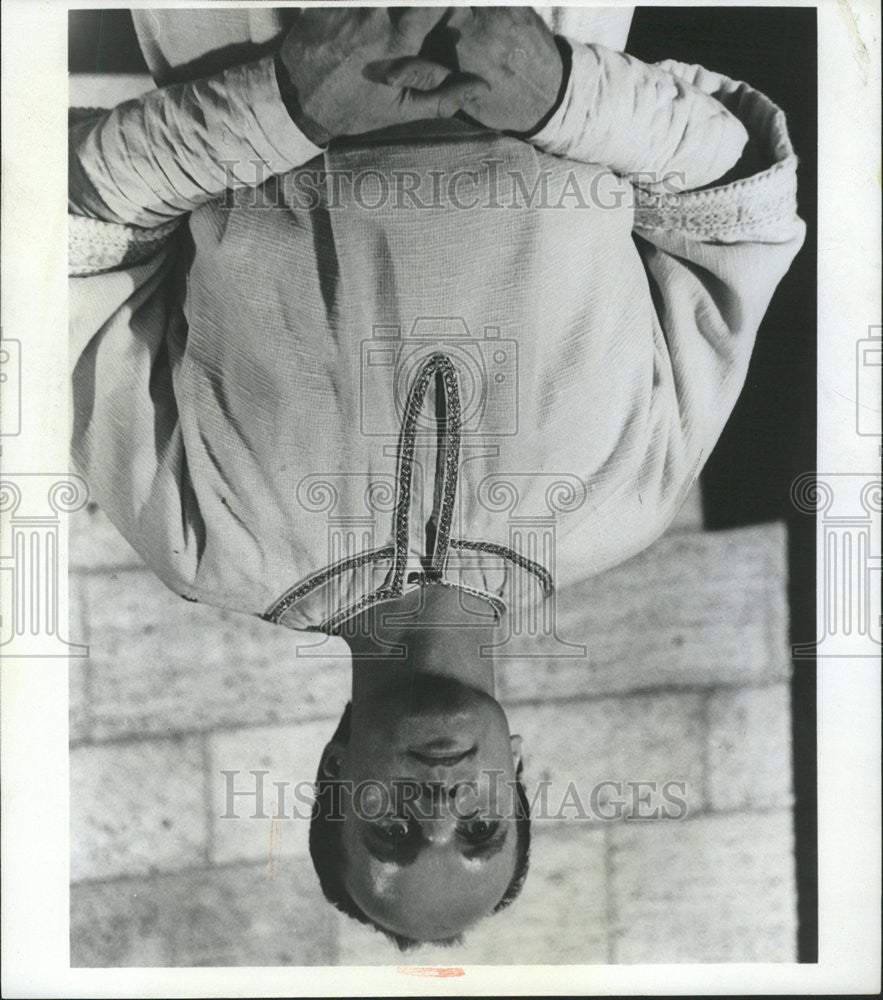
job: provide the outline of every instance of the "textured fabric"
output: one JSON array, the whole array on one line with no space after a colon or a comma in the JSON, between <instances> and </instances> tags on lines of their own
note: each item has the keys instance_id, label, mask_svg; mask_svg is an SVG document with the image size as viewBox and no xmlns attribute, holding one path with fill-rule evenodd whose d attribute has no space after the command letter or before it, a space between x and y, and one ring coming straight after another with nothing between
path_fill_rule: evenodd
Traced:
<instances>
[{"instance_id":1,"label":"textured fabric","mask_svg":"<svg viewBox=\"0 0 883 1000\"><path fill-rule=\"evenodd\" d=\"M602 162L618 174L628 176L643 187L664 188L666 192L700 187L720 177L739 157L747 139L747 131L719 101L708 99L708 94L676 72L672 63L665 67L649 66L626 54L597 45L579 45L574 48L571 78L560 106L550 122L532 140L548 152L585 162Z\"/></svg>"},{"instance_id":2,"label":"textured fabric","mask_svg":"<svg viewBox=\"0 0 883 1000\"><path fill-rule=\"evenodd\" d=\"M239 65L194 83L172 85L123 104L98 118L80 115L70 129L69 206L75 214L144 228L164 224L224 190L255 183L255 163L259 163L267 174L282 174L322 152L305 137L287 115L278 90L273 59L269 54L255 62Z\"/></svg>"},{"instance_id":3,"label":"textured fabric","mask_svg":"<svg viewBox=\"0 0 883 1000\"><path fill-rule=\"evenodd\" d=\"M339 143L299 170L285 163L306 141L288 131L286 152L266 125L282 106L262 67L238 72L237 84L267 80L255 104L226 93L232 71L172 89L77 128L72 146L75 212L71 225L104 263L70 283L75 365L73 453L98 502L165 583L187 597L268 617L293 628L333 629L362 607L431 581L482 593L495 611L535 607L551 591L630 557L654 540L674 516L717 438L741 389L758 323L804 236L793 195L793 155L780 112L752 89L686 66L609 72L624 85L598 88L592 65L621 56L585 46L575 64L567 110L535 144L442 124L416 139ZM703 150L696 177L725 173L738 155L744 130L769 156L768 168L754 177L698 192L637 191L631 180L605 166L611 143L629 157L616 168L627 175L693 165L683 152L708 124L735 123L716 162ZM628 120L644 78L662 101L647 116L646 148L607 131L592 138L592 120ZM102 233L113 231L111 259L127 236L189 209L189 222L165 240L143 240L108 267ZM217 132L227 129L224 155L255 168L235 176L217 167ZM116 155L120 146L151 149L146 160ZM180 140L186 141L187 170L174 170ZM543 140L568 157L536 148ZM198 122L191 138L185 112Z\"/></svg>"}]
</instances>

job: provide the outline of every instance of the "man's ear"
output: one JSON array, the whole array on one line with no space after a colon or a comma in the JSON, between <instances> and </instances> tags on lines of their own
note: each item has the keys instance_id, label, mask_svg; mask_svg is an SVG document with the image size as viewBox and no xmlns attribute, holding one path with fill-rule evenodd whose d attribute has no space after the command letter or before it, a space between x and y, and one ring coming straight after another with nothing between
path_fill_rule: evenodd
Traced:
<instances>
[{"instance_id":1,"label":"man's ear","mask_svg":"<svg viewBox=\"0 0 883 1000\"><path fill-rule=\"evenodd\" d=\"M336 741L332 741L327 744L322 753L319 770L322 776L328 778L336 778L340 776L343 761L346 750L346 744Z\"/></svg>"},{"instance_id":2,"label":"man's ear","mask_svg":"<svg viewBox=\"0 0 883 1000\"><path fill-rule=\"evenodd\" d=\"M521 763L522 761L522 745L523 743L521 735L510 735L510 750L512 755L513 765L516 771Z\"/></svg>"}]
</instances>

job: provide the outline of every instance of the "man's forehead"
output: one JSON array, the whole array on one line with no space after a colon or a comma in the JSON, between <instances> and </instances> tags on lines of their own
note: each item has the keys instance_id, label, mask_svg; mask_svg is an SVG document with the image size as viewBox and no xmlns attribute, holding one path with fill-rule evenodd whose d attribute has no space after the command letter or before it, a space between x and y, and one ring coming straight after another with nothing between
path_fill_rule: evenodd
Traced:
<instances>
[{"instance_id":1,"label":"man's forehead","mask_svg":"<svg viewBox=\"0 0 883 1000\"><path fill-rule=\"evenodd\" d=\"M514 871L514 850L509 849L479 864L464 858L457 852L425 852L411 864L404 866L372 857L366 850L359 854L357 863L348 865L346 885L353 899L371 919L396 933L428 939L452 936L491 912L505 892Z\"/></svg>"}]
</instances>

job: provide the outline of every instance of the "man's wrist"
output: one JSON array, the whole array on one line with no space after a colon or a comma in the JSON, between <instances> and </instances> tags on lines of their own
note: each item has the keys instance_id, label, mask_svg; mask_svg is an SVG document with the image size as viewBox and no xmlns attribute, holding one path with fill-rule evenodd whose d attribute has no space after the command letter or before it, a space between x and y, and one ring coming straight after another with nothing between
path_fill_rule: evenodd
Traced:
<instances>
[{"instance_id":1,"label":"man's wrist","mask_svg":"<svg viewBox=\"0 0 883 1000\"><path fill-rule=\"evenodd\" d=\"M333 137L323 126L306 113L301 103L297 88L294 84L280 49L275 53L274 60L276 79L282 101L292 121L311 143L319 147L326 147Z\"/></svg>"},{"instance_id":2,"label":"man's wrist","mask_svg":"<svg viewBox=\"0 0 883 1000\"><path fill-rule=\"evenodd\" d=\"M562 70L558 91L554 101L542 118L530 129L524 132L506 131L505 135L524 140L528 140L543 130L557 112L566 94L571 73L573 57L570 43L562 36L555 35L554 40L561 60Z\"/></svg>"}]
</instances>

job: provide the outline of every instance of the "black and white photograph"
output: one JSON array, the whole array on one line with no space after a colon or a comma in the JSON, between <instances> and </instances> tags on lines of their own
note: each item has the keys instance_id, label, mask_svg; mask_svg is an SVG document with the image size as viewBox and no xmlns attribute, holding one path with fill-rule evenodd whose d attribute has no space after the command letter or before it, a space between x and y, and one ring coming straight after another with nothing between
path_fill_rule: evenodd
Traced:
<instances>
[{"instance_id":1,"label":"black and white photograph","mask_svg":"<svg viewBox=\"0 0 883 1000\"><path fill-rule=\"evenodd\" d=\"M850 162L828 143L831 100L848 107L827 54L833 18L848 43L842 78L862 77L854 106L879 134L878 4L515 6L213 3L182 7L58 4L48 31L61 84L30 149L45 135L58 162L45 216L55 228L25 233L3 288L31 285L28 309L6 308L3 333L2 608L5 755L50 728L67 812L55 826L53 917L64 995L211 995L671 992L680 969L699 992L779 992L825 969L829 992L873 993L879 980L880 325L878 231L852 228L867 265L832 280L830 226L848 222L823 202L831 162L854 175L864 218L879 220L879 160ZM851 971L831 969L830 822L847 823L865 870L852 895ZM16 776L4 792L4 871L17 864L23 831L43 828L41 792ZM22 225L21 201L42 175L9 168L4 127L4 216ZM59 349L41 382L23 317L41 311ZM8 981L9 995L51 995L34 968ZM829 759L854 767L832 812ZM872 808L864 830L843 814L847 798L861 793ZM42 662L55 699L41 717L35 678ZM855 323L833 361L825 340L847 317ZM846 414L825 438L831 400Z\"/></svg>"}]
</instances>

